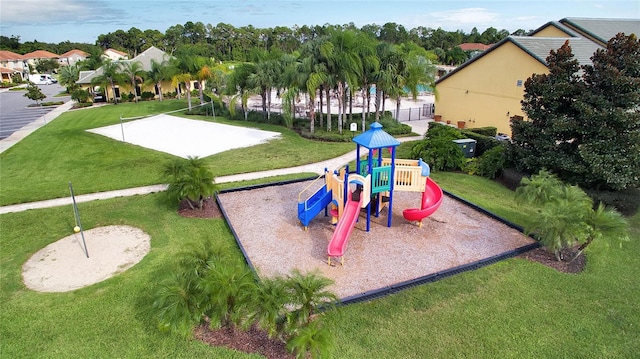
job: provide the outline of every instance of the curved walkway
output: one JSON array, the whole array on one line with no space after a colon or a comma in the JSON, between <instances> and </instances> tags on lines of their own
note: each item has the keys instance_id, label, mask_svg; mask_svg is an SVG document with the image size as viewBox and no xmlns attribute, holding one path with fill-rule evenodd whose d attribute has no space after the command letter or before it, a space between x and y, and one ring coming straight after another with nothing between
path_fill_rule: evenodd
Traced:
<instances>
[{"instance_id":1,"label":"curved walkway","mask_svg":"<svg viewBox=\"0 0 640 359\"><path fill-rule=\"evenodd\" d=\"M352 161L355 157L357 151L353 150L338 157L324 161L294 167L216 177L216 183L224 183L244 181L305 172L323 174L324 168L336 169ZM102 192L79 195L74 196L77 203L121 197L154 193L166 190L167 184L153 185ZM32 209L48 208L72 204L71 196L54 199L10 205L0 207L0 214L20 212ZM0 141L0 153L13 145L41 126L36 124L43 121L36 120L4 140ZM428 128L429 119L407 122L416 133L424 134ZM71 107L70 101L54 110L48 115L50 121ZM397 139L401 142L420 139L419 135Z\"/></svg>"}]
</instances>

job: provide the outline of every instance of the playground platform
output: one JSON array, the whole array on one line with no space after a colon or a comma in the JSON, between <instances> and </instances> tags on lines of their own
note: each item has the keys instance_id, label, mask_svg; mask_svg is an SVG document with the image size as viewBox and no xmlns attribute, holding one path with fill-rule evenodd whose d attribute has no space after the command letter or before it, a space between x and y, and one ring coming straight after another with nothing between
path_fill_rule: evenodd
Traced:
<instances>
[{"instance_id":1,"label":"playground platform","mask_svg":"<svg viewBox=\"0 0 640 359\"><path fill-rule=\"evenodd\" d=\"M248 261L262 278L288 274L294 267L304 272L316 270L336 283L330 288L342 299L373 292L435 273L472 263L533 244L533 240L520 232L472 207L450 197L445 197L438 211L424 220L422 228L403 219L402 209L420 206L421 193L402 192L396 193L392 216L393 227L387 227L386 210L377 217L372 217L370 232L365 231L366 218L362 215L352 232L342 267L337 260L333 266L327 266L327 245L331 239L335 228L330 222L330 218L320 214L309 223L308 231L304 230L297 217L295 200L298 194L310 182L298 182L223 193L217 196L222 208Z\"/></svg>"}]
</instances>

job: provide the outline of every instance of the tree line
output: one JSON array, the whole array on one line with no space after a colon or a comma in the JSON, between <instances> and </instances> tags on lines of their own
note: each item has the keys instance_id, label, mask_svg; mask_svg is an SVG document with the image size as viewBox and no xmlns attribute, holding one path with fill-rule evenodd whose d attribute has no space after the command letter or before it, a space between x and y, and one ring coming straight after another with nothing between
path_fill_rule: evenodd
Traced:
<instances>
[{"instance_id":1,"label":"tree line","mask_svg":"<svg viewBox=\"0 0 640 359\"><path fill-rule=\"evenodd\" d=\"M22 54L38 50L46 50L54 53L61 54L75 48L91 53L97 48L104 49L113 48L127 53L133 57L152 46L159 48L170 54L183 47L188 47L199 56L210 57L220 61L248 61L254 48L260 48L269 51L276 49L285 53L293 52L309 41L325 36L338 30L359 31L376 40L393 44L412 42L423 48L436 54L438 63L457 65L465 61L469 56L456 46L466 42L489 44L496 43L511 34L505 29L500 30L490 27L481 32L474 27L469 34L461 30L449 31L422 26L409 29L400 24L389 22L383 25L369 24L358 28L354 24L336 25L295 26L291 27L279 26L271 28L256 28L251 25L239 27L224 23L214 25L188 21L184 25L178 24L169 27L164 33L155 29L141 30L135 27L99 35L95 44L74 43L67 41L56 44L39 42L37 40L21 43L19 36L0 36L0 49L7 50ZM523 35L528 32L519 28L513 35Z\"/></svg>"},{"instance_id":2,"label":"tree line","mask_svg":"<svg viewBox=\"0 0 640 359\"><path fill-rule=\"evenodd\" d=\"M384 109L384 99L389 98L395 99L399 110L401 98L408 93L416 98L421 84L434 88L436 55L412 42L394 44L377 40L361 30L352 30L339 28L308 41L292 52L284 52L275 47L268 49L257 47L250 49L246 61L223 62L200 54L195 47L183 46L175 51L168 61L161 63L153 62L151 71L144 72L138 62L121 62L99 61L100 56L92 57L76 65L62 67L58 81L73 93L77 88L79 70L102 67L101 74L94 79L93 85L104 89L109 87L114 94L116 85L128 85L132 90L143 83L156 87L160 101L164 91L178 89L178 96L185 92L189 106L193 84L203 104L205 92L210 98L224 99L230 111L234 111L238 103L246 119L248 112L247 103L249 96L256 94L262 97L262 112L268 119L271 112L271 92L275 88L282 100L284 120L290 124L296 111L300 110L296 104L301 97L305 99L306 107L301 110L308 114L310 130L313 134L316 121L321 127L325 125L325 117L320 109L326 104L326 129L330 133L335 125L338 132L342 133L347 111L352 118L354 98L359 97L365 104L362 109L362 129L373 108L377 120ZM332 124L331 101L338 101L338 124ZM169 80L172 85L171 89L162 88ZM132 94L132 99L137 100L138 94Z\"/></svg>"}]
</instances>

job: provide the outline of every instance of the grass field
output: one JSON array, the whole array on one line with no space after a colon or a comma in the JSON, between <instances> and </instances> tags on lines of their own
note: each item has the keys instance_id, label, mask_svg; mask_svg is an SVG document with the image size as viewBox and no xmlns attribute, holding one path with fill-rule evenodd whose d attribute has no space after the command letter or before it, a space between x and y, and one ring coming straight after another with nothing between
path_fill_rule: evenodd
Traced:
<instances>
[{"instance_id":1,"label":"grass field","mask_svg":"<svg viewBox=\"0 0 640 359\"><path fill-rule=\"evenodd\" d=\"M636 358L640 344L640 278L638 274L640 251L640 212L630 219L632 241L620 244L597 240L588 250L587 268L581 274L565 274L522 259L512 259L373 301L343 307L329 314L335 321L336 358ZM158 332L150 310L151 296L158 280L173 270L175 255L189 242L210 238L240 260L241 255L225 222L220 219L181 218L161 193L78 204L85 229L114 224L134 225L151 235L152 250L141 262L125 272L98 284L66 293L37 293L26 289L21 282L21 265L39 249L71 233L74 222L71 206L0 215L0 353L2 358L60 358L75 357L108 358L184 358L203 357L226 358L255 358L260 357L220 348L211 348L195 340ZM28 139L1 155L2 165L0 172L2 199L6 198L5 177L19 178L17 163L24 163L30 173L47 173L56 178L63 178L71 160L60 160L65 170L40 160L39 156L49 156L52 148L63 147L67 156L72 146L64 144L66 131L73 142L79 145L84 127L67 120L61 122L58 133L48 126L33 134L44 142ZM443 188L517 223L529 212L514 205L513 193L493 181L457 173L434 173L433 177ZM24 182L40 191L51 191L53 180L41 179L49 184L40 186L36 177ZM127 155L143 159L156 154L126 149ZM33 197L31 191L12 196L19 203ZM77 161L75 171L80 174L88 172L87 163ZM73 121L98 121L93 115ZM130 173L123 161L114 167ZM116 183L113 179L102 180L103 187ZM148 163L139 170L148 171L156 167ZM301 151L310 151L301 141ZM246 168L263 165L246 163ZM90 146L80 148L92 153ZM5 159L13 164L5 168ZM66 179L61 186L66 191Z\"/></svg>"},{"instance_id":2,"label":"grass field","mask_svg":"<svg viewBox=\"0 0 640 359\"><path fill-rule=\"evenodd\" d=\"M120 117L128 117L165 112L186 107L186 101L174 101L129 103L67 112L44 127L33 133L0 155L2 184L0 195L0 204L5 205L68 196L68 181L73 183L76 194L90 193L162 183L160 175L162 166L174 157L168 154L116 141L84 130L120 123ZM336 157L354 149L353 143L327 143L305 140L292 131L280 126L233 121L217 118L218 122L244 126L250 126L281 133L281 139L244 149L229 150L206 158L206 162L217 176L296 166ZM212 121L211 117L192 116L192 118Z\"/></svg>"}]
</instances>

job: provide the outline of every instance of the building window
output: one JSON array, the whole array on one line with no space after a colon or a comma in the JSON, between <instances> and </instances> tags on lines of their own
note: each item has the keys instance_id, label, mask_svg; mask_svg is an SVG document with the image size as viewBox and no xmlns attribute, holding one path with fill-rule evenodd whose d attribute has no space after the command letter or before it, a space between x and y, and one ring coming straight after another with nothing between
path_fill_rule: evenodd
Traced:
<instances>
[{"instance_id":1,"label":"building window","mask_svg":"<svg viewBox=\"0 0 640 359\"><path fill-rule=\"evenodd\" d=\"M517 80L517 87L522 87L523 83L523 81L521 80Z\"/></svg>"}]
</instances>

